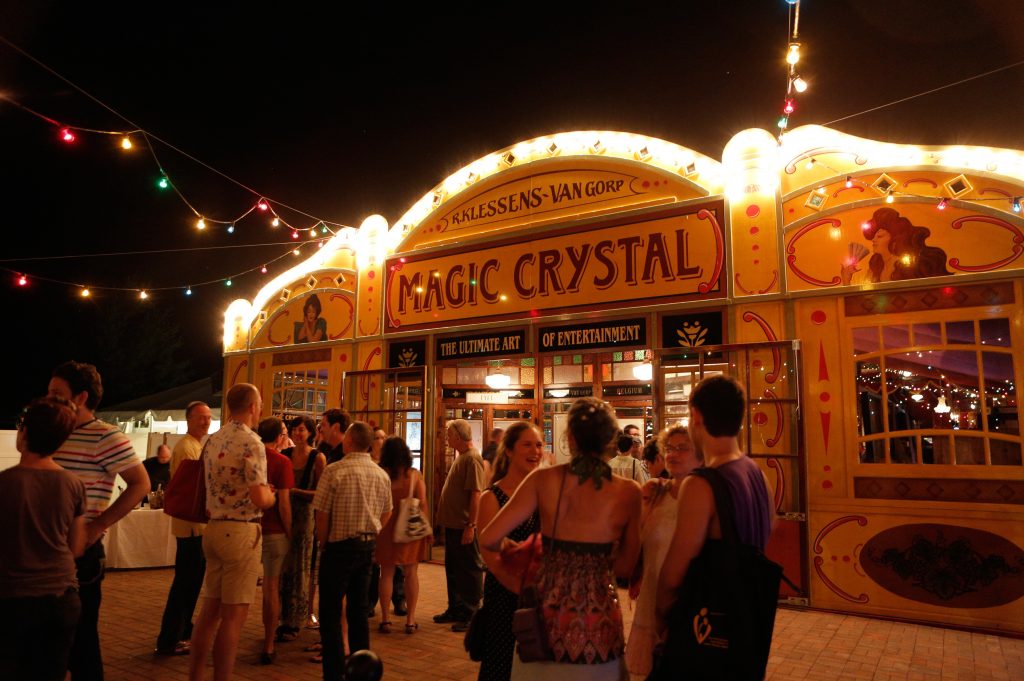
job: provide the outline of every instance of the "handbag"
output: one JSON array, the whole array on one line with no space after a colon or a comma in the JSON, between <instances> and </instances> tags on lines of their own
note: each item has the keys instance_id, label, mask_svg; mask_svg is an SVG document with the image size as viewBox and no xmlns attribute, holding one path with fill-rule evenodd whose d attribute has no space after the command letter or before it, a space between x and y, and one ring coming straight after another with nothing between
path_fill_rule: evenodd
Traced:
<instances>
[{"instance_id":1,"label":"handbag","mask_svg":"<svg viewBox=\"0 0 1024 681\"><path fill-rule=\"evenodd\" d=\"M482 662L486 653L487 628L488 624L487 619L489 616L486 604L482 607L477 609L474 613L469 623L464 640L464 647L471 660L475 662Z\"/></svg>"},{"instance_id":2,"label":"handbag","mask_svg":"<svg viewBox=\"0 0 1024 681\"><path fill-rule=\"evenodd\" d=\"M408 543L431 535L432 531L431 526L422 512L419 499L415 498L413 494L417 480L412 469L410 472L410 488L408 496L400 501L394 529L394 543Z\"/></svg>"},{"instance_id":3,"label":"handbag","mask_svg":"<svg viewBox=\"0 0 1024 681\"><path fill-rule=\"evenodd\" d=\"M206 507L206 481L204 461L205 447L198 460L186 459L180 462L163 495L163 512L180 520L196 523L206 523L209 518Z\"/></svg>"},{"instance_id":4,"label":"handbag","mask_svg":"<svg viewBox=\"0 0 1024 681\"><path fill-rule=\"evenodd\" d=\"M698 556L691 562L675 603L668 616L668 637L648 681L680 678L684 673L687 680L744 681L759 681L764 678L771 644L783 567L768 559L757 547L739 544L730 490L718 471L711 468L699 468L690 473L708 481L712 489L723 539L708 539Z\"/></svg>"},{"instance_id":5,"label":"handbag","mask_svg":"<svg viewBox=\"0 0 1024 681\"><path fill-rule=\"evenodd\" d=\"M526 573L529 571L524 571L520 584L519 607L513 612L512 631L518 644L517 651L521 662L551 661L553 657L543 616L541 599L535 584L525 585ZM568 466L563 469L563 475L556 506L552 542L556 536L561 500ZM533 551L535 552L540 542L534 542Z\"/></svg>"}]
</instances>

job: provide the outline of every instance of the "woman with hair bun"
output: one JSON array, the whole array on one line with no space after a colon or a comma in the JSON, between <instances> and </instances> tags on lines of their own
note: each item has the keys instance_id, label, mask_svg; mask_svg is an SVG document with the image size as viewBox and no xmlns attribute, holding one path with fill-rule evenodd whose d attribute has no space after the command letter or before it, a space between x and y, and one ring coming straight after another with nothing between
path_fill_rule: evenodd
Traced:
<instances>
[{"instance_id":1,"label":"woman with hair bun","mask_svg":"<svg viewBox=\"0 0 1024 681\"><path fill-rule=\"evenodd\" d=\"M480 681L508 681L511 673L515 641L511 627L522 577L501 560L500 554L481 547L481 552L488 569L485 579L481 621L484 625L486 645L478 677ZM520 421L513 424L504 431L496 452L491 483L480 498L479 525L486 526L509 500L524 479L539 466L543 458L544 443L537 428L531 423ZM539 530L539 518L535 512L508 534L508 539L514 542L523 542Z\"/></svg>"},{"instance_id":2,"label":"woman with hair bun","mask_svg":"<svg viewBox=\"0 0 1024 681\"><path fill-rule=\"evenodd\" d=\"M632 572L640 551L639 524L641 509L641 488L633 481L614 476L607 462L618 426L610 406L592 397L575 401L568 414L568 444L572 457L569 463L536 470L528 476L481 534L481 545L492 552L514 544L506 537L534 513L539 513L544 544L536 581L544 632L553 659L547 661L523 663L517 655L513 660L511 679L594 679L621 679L625 671L623 658L624 642L622 616L615 587L615 576L628 577Z\"/></svg>"}]
</instances>

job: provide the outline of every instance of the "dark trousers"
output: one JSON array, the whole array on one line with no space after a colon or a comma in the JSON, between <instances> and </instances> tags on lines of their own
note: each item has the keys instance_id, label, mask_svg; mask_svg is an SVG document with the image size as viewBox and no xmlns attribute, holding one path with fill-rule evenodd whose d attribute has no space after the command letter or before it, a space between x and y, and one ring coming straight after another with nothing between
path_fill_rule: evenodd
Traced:
<instances>
[{"instance_id":1,"label":"dark trousers","mask_svg":"<svg viewBox=\"0 0 1024 681\"><path fill-rule=\"evenodd\" d=\"M179 641L189 640L191 636L193 614L202 585L205 572L205 560L202 548L202 536L176 538L176 554L173 580L169 591L157 641L158 650L171 651Z\"/></svg>"},{"instance_id":2,"label":"dark trousers","mask_svg":"<svg viewBox=\"0 0 1024 681\"><path fill-rule=\"evenodd\" d=\"M393 587L391 600L393 605L396 610L401 609L405 601L404 584L404 573L401 566L396 565L393 575L392 586ZM381 571L380 564L374 563L372 567L370 585L368 591L368 598L367 615L371 616L373 611L379 599L379 582ZM382 605L383 614L381 618L386 619L386 605Z\"/></svg>"},{"instance_id":3,"label":"dark trousers","mask_svg":"<svg viewBox=\"0 0 1024 681\"><path fill-rule=\"evenodd\" d=\"M68 668L72 676L72 681L102 681L104 676L98 631L98 621L102 595L101 587L105 569L105 552L101 541L99 540L85 550L84 555L76 560L76 565L81 605L81 613L70 654Z\"/></svg>"},{"instance_id":4,"label":"dark trousers","mask_svg":"<svg viewBox=\"0 0 1024 681\"><path fill-rule=\"evenodd\" d=\"M375 540L350 539L342 541L328 543L323 551L320 568L320 631L323 649L323 681L338 681L342 679L345 660L344 649L341 634L341 614L342 600L346 599L346 612L349 648L352 653L369 648L369 627L366 614L368 608L367 597L375 544Z\"/></svg>"},{"instance_id":5,"label":"dark trousers","mask_svg":"<svg viewBox=\"0 0 1024 681\"><path fill-rule=\"evenodd\" d=\"M81 612L81 605L77 589L70 589L62 595L22 598L0 599L0 679L33 679L41 681L63 681L66 675L70 651Z\"/></svg>"},{"instance_id":6,"label":"dark trousers","mask_svg":"<svg viewBox=\"0 0 1024 681\"><path fill-rule=\"evenodd\" d=\"M475 537L471 544L461 545L463 530L459 528L451 528L445 527L445 570L448 600L448 612L457 619L467 621L480 606L483 590L484 566Z\"/></svg>"}]
</instances>

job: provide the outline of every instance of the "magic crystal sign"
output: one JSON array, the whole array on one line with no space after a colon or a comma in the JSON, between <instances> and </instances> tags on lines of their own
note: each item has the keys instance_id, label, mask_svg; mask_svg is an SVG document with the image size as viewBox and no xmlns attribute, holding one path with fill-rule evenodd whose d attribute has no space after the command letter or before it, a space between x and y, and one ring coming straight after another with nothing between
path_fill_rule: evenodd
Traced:
<instances>
[{"instance_id":1,"label":"magic crystal sign","mask_svg":"<svg viewBox=\"0 0 1024 681\"><path fill-rule=\"evenodd\" d=\"M386 316L389 330L443 325L456 320L535 316L541 310L560 310L583 306L621 307L638 300L650 303L696 297L721 297L723 290L724 235L718 221L722 205L718 203L700 207L682 207L630 219L625 217L586 229L574 230L542 238L520 238L477 250L462 249L439 255L393 257L387 264Z\"/></svg>"}]
</instances>

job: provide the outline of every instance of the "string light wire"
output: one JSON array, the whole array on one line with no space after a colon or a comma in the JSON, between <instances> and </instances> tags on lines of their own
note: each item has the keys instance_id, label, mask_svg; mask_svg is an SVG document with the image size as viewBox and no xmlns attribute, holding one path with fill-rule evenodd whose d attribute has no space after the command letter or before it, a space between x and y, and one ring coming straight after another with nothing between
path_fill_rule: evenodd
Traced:
<instances>
[{"instance_id":1,"label":"string light wire","mask_svg":"<svg viewBox=\"0 0 1024 681\"><path fill-rule=\"evenodd\" d=\"M280 242L269 242L254 244L239 244L167 249L157 249L137 251L129 251L102 253L71 254L65 255L17 257L0 259L0 263L58 260L147 255L156 254L205 251L246 248L253 248L277 246L288 246L290 255L295 243L291 241L282 241Z\"/></svg>"},{"instance_id":2,"label":"string light wire","mask_svg":"<svg viewBox=\"0 0 1024 681\"><path fill-rule=\"evenodd\" d=\"M959 85L1024 65L1024 59L1017 62L1000 67L984 73L979 74L954 82L884 104L870 108L860 112L852 114L823 123L820 125L827 126L888 107Z\"/></svg>"},{"instance_id":3,"label":"string light wire","mask_svg":"<svg viewBox=\"0 0 1024 681\"><path fill-rule=\"evenodd\" d=\"M150 291L170 291L175 290L190 291L195 288L228 282L251 272L262 271L276 262L293 255L293 250L290 249L284 253L255 267L249 268L228 276L184 285L171 285L145 288L87 284L45 276L33 275L21 270L16 270L0 264L0 269L16 276L51 283L67 286L77 289L86 289L137 293L141 290ZM148 252L124 252L104 254L87 254L67 256L54 256L50 259L70 258L107 257L134 255ZM169 249L153 252L172 252L184 250L204 250L230 247L207 247L194 249ZM14 260L3 260L2 262L11 262ZM43 258L31 258L37 260Z\"/></svg>"}]
</instances>

